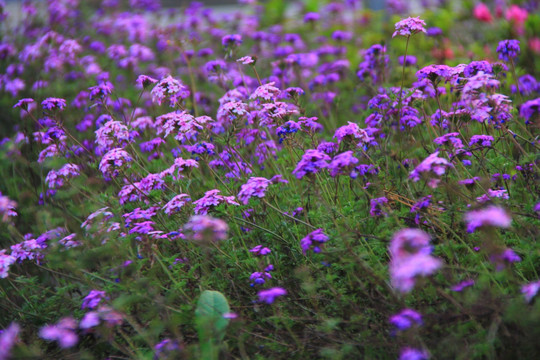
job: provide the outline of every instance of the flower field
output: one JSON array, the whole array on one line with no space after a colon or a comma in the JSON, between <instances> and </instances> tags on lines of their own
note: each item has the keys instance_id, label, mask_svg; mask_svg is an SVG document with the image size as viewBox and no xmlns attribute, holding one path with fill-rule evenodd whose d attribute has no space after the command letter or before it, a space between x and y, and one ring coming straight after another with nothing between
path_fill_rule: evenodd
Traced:
<instances>
[{"instance_id":1,"label":"flower field","mask_svg":"<svg viewBox=\"0 0 540 360\"><path fill-rule=\"evenodd\" d=\"M197 2L169 9L151 0L45 0L0 6L0 359L540 359L540 32L540 5L534 1L422 1L413 8L408 1L387 0L382 10L372 10L360 0L334 1L241 0L237 10L218 12Z\"/></svg>"}]
</instances>

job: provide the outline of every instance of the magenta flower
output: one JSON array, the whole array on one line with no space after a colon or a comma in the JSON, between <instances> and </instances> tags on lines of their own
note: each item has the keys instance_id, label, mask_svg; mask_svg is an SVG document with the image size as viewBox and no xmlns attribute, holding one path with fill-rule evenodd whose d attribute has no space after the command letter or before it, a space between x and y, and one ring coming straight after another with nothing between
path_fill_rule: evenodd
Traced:
<instances>
[{"instance_id":1,"label":"magenta flower","mask_svg":"<svg viewBox=\"0 0 540 360\"><path fill-rule=\"evenodd\" d=\"M225 47L234 46L238 46L242 44L242 36L239 34L229 34L231 35L227 35L223 36L222 41L222 45Z\"/></svg>"},{"instance_id":2,"label":"magenta flower","mask_svg":"<svg viewBox=\"0 0 540 360\"><path fill-rule=\"evenodd\" d=\"M103 174L105 176L115 177L119 174L121 169L128 168L132 165L129 163L133 160L127 152L121 148L116 148L109 151L103 156L101 161L99 165L99 169Z\"/></svg>"},{"instance_id":3,"label":"magenta flower","mask_svg":"<svg viewBox=\"0 0 540 360\"><path fill-rule=\"evenodd\" d=\"M125 145L130 139L130 133L126 125L119 121L109 120L105 124L95 131L96 137L96 143L104 149L109 149L115 145Z\"/></svg>"},{"instance_id":4,"label":"magenta flower","mask_svg":"<svg viewBox=\"0 0 540 360\"><path fill-rule=\"evenodd\" d=\"M43 109L48 110L56 109L63 110L66 106L66 101L65 99L57 98L46 98L42 103Z\"/></svg>"},{"instance_id":5,"label":"magenta flower","mask_svg":"<svg viewBox=\"0 0 540 360\"><path fill-rule=\"evenodd\" d=\"M508 61L517 57L520 53L520 40L504 40L500 41L496 50L499 55L499 59L503 60Z\"/></svg>"},{"instance_id":6,"label":"magenta flower","mask_svg":"<svg viewBox=\"0 0 540 360\"><path fill-rule=\"evenodd\" d=\"M105 291L91 290L89 293L83 300L81 308L83 309L86 308L92 309L96 307L101 301L105 296Z\"/></svg>"},{"instance_id":7,"label":"magenta flower","mask_svg":"<svg viewBox=\"0 0 540 360\"><path fill-rule=\"evenodd\" d=\"M340 142L348 140L351 141L355 140L359 140L358 145L362 144L366 144L370 143L373 139L366 130L359 127L358 124L352 122L348 122L348 125L343 126L337 129L333 137L337 139L339 145Z\"/></svg>"},{"instance_id":8,"label":"magenta flower","mask_svg":"<svg viewBox=\"0 0 540 360\"><path fill-rule=\"evenodd\" d=\"M221 190L215 189L207 191L203 197L193 202L195 206L194 213L200 215L206 215L211 208L219 205L225 203L231 205L239 205L235 200L235 196L226 196L220 195Z\"/></svg>"},{"instance_id":9,"label":"magenta flower","mask_svg":"<svg viewBox=\"0 0 540 360\"><path fill-rule=\"evenodd\" d=\"M415 325L422 325L422 317L419 313L414 310L406 308L394 315L390 317L389 322L393 325L399 330L406 330Z\"/></svg>"},{"instance_id":10,"label":"magenta flower","mask_svg":"<svg viewBox=\"0 0 540 360\"><path fill-rule=\"evenodd\" d=\"M263 290L259 291L258 295L259 299L260 302L264 302L268 304L272 304L275 300L278 297L287 295L287 291L284 289L280 287L275 287L267 290Z\"/></svg>"},{"instance_id":11,"label":"magenta flower","mask_svg":"<svg viewBox=\"0 0 540 360\"><path fill-rule=\"evenodd\" d=\"M6 250L0 250L0 278L6 278L8 275L9 270L11 265L16 262L17 258L14 256L6 254Z\"/></svg>"},{"instance_id":12,"label":"magenta flower","mask_svg":"<svg viewBox=\"0 0 540 360\"><path fill-rule=\"evenodd\" d=\"M163 207L165 214L170 215L179 212L181 208L185 206L187 203L191 201L191 198L186 194L181 194L177 195L172 199L164 206Z\"/></svg>"},{"instance_id":13,"label":"magenta flower","mask_svg":"<svg viewBox=\"0 0 540 360\"><path fill-rule=\"evenodd\" d=\"M374 198L370 200L370 216L374 217L381 216L386 216L387 214L383 209L384 204L388 204L388 199L385 197L381 197L379 198Z\"/></svg>"},{"instance_id":14,"label":"magenta flower","mask_svg":"<svg viewBox=\"0 0 540 360\"><path fill-rule=\"evenodd\" d=\"M255 60L250 56L245 56L241 58L240 58L237 60L236 61L241 63L245 65L252 64L256 63L255 62Z\"/></svg>"},{"instance_id":15,"label":"magenta flower","mask_svg":"<svg viewBox=\"0 0 540 360\"><path fill-rule=\"evenodd\" d=\"M16 202L10 199L6 196L3 196L1 192L0 193L0 220L3 222L9 222L11 217L17 216L16 210L17 204Z\"/></svg>"},{"instance_id":16,"label":"magenta flower","mask_svg":"<svg viewBox=\"0 0 540 360\"><path fill-rule=\"evenodd\" d=\"M28 109L29 104L34 103L34 100L31 98L22 98L24 99L20 99L13 107L14 108Z\"/></svg>"},{"instance_id":17,"label":"magenta flower","mask_svg":"<svg viewBox=\"0 0 540 360\"><path fill-rule=\"evenodd\" d=\"M158 80L146 75L139 75L136 81L137 87L143 89L141 88L146 88L151 85L157 83Z\"/></svg>"},{"instance_id":18,"label":"magenta flower","mask_svg":"<svg viewBox=\"0 0 540 360\"><path fill-rule=\"evenodd\" d=\"M86 313L85 315L81 320L78 326L82 329L88 329L96 326L100 324L100 320L99 315L97 312L93 311Z\"/></svg>"},{"instance_id":19,"label":"magenta flower","mask_svg":"<svg viewBox=\"0 0 540 360\"><path fill-rule=\"evenodd\" d=\"M302 157L297 166L292 173L299 179L307 175L317 173L324 169L328 167L328 162L330 159L330 157L324 153L318 150L308 149Z\"/></svg>"},{"instance_id":20,"label":"magenta flower","mask_svg":"<svg viewBox=\"0 0 540 360\"><path fill-rule=\"evenodd\" d=\"M76 177L80 175L80 169L78 165L72 164L65 164L61 169L57 171L51 170L46 177L45 181L50 189L57 189L63 187L67 181L72 178Z\"/></svg>"},{"instance_id":21,"label":"magenta flower","mask_svg":"<svg viewBox=\"0 0 540 360\"><path fill-rule=\"evenodd\" d=\"M328 167L330 171L330 175L333 177L344 174L350 174L350 176L354 178L357 173L353 170L356 165L360 161L354 156L352 151L346 151L346 152L336 155L332 160Z\"/></svg>"},{"instance_id":22,"label":"magenta flower","mask_svg":"<svg viewBox=\"0 0 540 360\"><path fill-rule=\"evenodd\" d=\"M440 181L440 176L444 175L446 169L453 166L450 162L443 158L438 157L439 152L437 151L430 155L424 160L411 172L409 177L415 182L419 181L423 175L428 178L428 185L432 188L436 188Z\"/></svg>"},{"instance_id":23,"label":"magenta flower","mask_svg":"<svg viewBox=\"0 0 540 360\"><path fill-rule=\"evenodd\" d=\"M267 101L273 100L277 99L281 92L281 90L274 86L276 82L272 82L260 86L250 95L250 99L263 99Z\"/></svg>"},{"instance_id":24,"label":"magenta flower","mask_svg":"<svg viewBox=\"0 0 540 360\"><path fill-rule=\"evenodd\" d=\"M418 17L414 18L410 17L402 20L395 24L396 31L393 33L392 38L398 35L408 37L413 35L419 32L427 33L425 27L426 23Z\"/></svg>"},{"instance_id":25,"label":"magenta flower","mask_svg":"<svg viewBox=\"0 0 540 360\"><path fill-rule=\"evenodd\" d=\"M269 185L272 184L272 181L262 177L251 177L247 182L247 183L241 186L241 190L238 194L238 199L245 205L247 205L250 198L255 197L263 198Z\"/></svg>"},{"instance_id":26,"label":"magenta flower","mask_svg":"<svg viewBox=\"0 0 540 360\"><path fill-rule=\"evenodd\" d=\"M400 354L399 360L428 360L429 358L429 354L424 350L420 350L408 347L404 348L403 348Z\"/></svg>"},{"instance_id":27,"label":"magenta flower","mask_svg":"<svg viewBox=\"0 0 540 360\"><path fill-rule=\"evenodd\" d=\"M304 254L309 250L312 249L314 253L320 253L321 251L320 246L329 240L328 236L323 233L323 229L317 229L309 234L300 241L300 245Z\"/></svg>"},{"instance_id":28,"label":"magenta flower","mask_svg":"<svg viewBox=\"0 0 540 360\"><path fill-rule=\"evenodd\" d=\"M511 218L505 210L499 207L495 206L489 206L484 209L476 210L471 211L465 214L464 220L467 226L467 232L472 233L477 229L483 227L497 227L506 228L510 227L512 220Z\"/></svg>"},{"instance_id":29,"label":"magenta flower","mask_svg":"<svg viewBox=\"0 0 540 360\"><path fill-rule=\"evenodd\" d=\"M42 328L39 333L41 338L52 341L57 341L62 348L68 348L72 347L76 345L78 341L78 337L75 331L77 328L77 323L72 317L67 317L60 320L57 324L53 325L49 325Z\"/></svg>"},{"instance_id":30,"label":"magenta flower","mask_svg":"<svg viewBox=\"0 0 540 360\"><path fill-rule=\"evenodd\" d=\"M451 287L451 290L456 292L460 292L467 287L473 286L475 283L475 281L471 279L469 280L465 280Z\"/></svg>"},{"instance_id":31,"label":"magenta flower","mask_svg":"<svg viewBox=\"0 0 540 360\"><path fill-rule=\"evenodd\" d=\"M184 229L190 232L190 236L193 240L198 241L207 240L213 242L227 239L228 226L226 222L220 219L215 218L205 215L195 215L190 218L188 222L184 225Z\"/></svg>"},{"instance_id":32,"label":"magenta flower","mask_svg":"<svg viewBox=\"0 0 540 360\"><path fill-rule=\"evenodd\" d=\"M180 81L173 78L170 75L160 80L155 86L151 92L153 102L161 105L165 100L169 100L170 106L173 107L177 105L182 99L189 97L190 93L189 89L183 84Z\"/></svg>"},{"instance_id":33,"label":"magenta flower","mask_svg":"<svg viewBox=\"0 0 540 360\"><path fill-rule=\"evenodd\" d=\"M540 289L540 281L536 281L522 286L521 291L525 298L528 303L532 302L531 301L537 294Z\"/></svg>"},{"instance_id":34,"label":"magenta flower","mask_svg":"<svg viewBox=\"0 0 540 360\"><path fill-rule=\"evenodd\" d=\"M20 326L16 323L12 323L9 327L4 330L0 332L0 360L6 360L11 358L10 353L13 346L19 341L18 336L20 330Z\"/></svg>"},{"instance_id":35,"label":"magenta flower","mask_svg":"<svg viewBox=\"0 0 540 360\"><path fill-rule=\"evenodd\" d=\"M253 248L249 250L252 253L257 256L263 256L267 255L272 252L271 251L269 248L265 247L262 246L264 245L258 245Z\"/></svg>"},{"instance_id":36,"label":"magenta flower","mask_svg":"<svg viewBox=\"0 0 540 360\"><path fill-rule=\"evenodd\" d=\"M402 293L407 293L411 291L415 284L415 278L419 276L425 277L431 275L442 266L441 260L431 256L432 248L430 245L430 239L429 235L422 231L417 229L404 229L397 232L394 236L389 247L390 259L390 273L392 286Z\"/></svg>"}]
</instances>

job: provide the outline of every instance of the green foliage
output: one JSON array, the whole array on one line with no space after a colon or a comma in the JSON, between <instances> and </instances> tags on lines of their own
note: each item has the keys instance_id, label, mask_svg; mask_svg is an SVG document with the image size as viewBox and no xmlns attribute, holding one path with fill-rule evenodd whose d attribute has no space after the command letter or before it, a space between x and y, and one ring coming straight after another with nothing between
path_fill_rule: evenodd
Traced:
<instances>
[{"instance_id":1,"label":"green foliage","mask_svg":"<svg viewBox=\"0 0 540 360\"><path fill-rule=\"evenodd\" d=\"M200 295L195 312L195 323L198 333L201 352L201 357L205 359L219 359L219 353L220 345L225 335L225 331L230 321L225 315L230 312L230 309L227 300L223 294L217 291L205 290Z\"/></svg>"}]
</instances>

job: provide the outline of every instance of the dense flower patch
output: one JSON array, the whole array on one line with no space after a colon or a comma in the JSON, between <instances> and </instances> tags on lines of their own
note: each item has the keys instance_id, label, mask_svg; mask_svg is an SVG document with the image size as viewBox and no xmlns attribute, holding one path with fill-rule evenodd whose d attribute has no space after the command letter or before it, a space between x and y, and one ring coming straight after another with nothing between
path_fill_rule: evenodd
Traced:
<instances>
[{"instance_id":1,"label":"dense flower patch","mask_svg":"<svg viewBox=\"0 0 540 360\"><path fill-rule=\"evenodd\" d=\"M21 4L19 21L0 0L0 101L3 107L0 157L0 358L274 359L283 358L376 359L539 358L540 323L540 244L540 81L540 18L538 4L447 2L422 2L423 10L413 14L406 1L387 1L385 11L367 10L360 1L302 2L296 5L278 1L241 1L241 11L219 14L196 2L179 9L163 9L157 0L48 0Z\"/></svg>"}]
</instances>

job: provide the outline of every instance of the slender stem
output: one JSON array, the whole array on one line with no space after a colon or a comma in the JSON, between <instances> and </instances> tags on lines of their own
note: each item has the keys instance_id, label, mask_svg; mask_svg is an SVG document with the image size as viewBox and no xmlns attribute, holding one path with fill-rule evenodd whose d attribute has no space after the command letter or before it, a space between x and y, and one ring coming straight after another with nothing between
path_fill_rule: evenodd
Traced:
<instances>
[{"instance_id":1,"label":"slender stem","mask_svg":"<svg viewBox=\"0 0 540 360\"><path fill-rule=\"evenodd\" d=\"M410 38L410 36L407 37L405 53L403 61L402 74L401 84L400 88L399 97L398 110L399 108L399 119L397 120L400 120L402 116L402 94L403 90L405 73L406 59L407 54L408 50L408 46Z\"/></svg>"}]
</instances>

